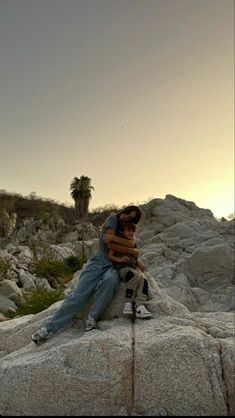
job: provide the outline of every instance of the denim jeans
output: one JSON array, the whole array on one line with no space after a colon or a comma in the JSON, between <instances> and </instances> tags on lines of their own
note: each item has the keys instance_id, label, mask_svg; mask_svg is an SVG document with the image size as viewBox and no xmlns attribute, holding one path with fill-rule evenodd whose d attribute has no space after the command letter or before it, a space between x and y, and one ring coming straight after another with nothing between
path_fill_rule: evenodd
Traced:
<instances>
[{"instance_id":1,"label":"denim jeans","mask_svg":"<svg viewBox=\"0 0 235 418\"><path fill-rule=\"evenodd\" d=\"M91 306L89 314L94 320L97 320L106 307L112 300L116 291L119 279L118 273L109 260L103 255L98 252L89 260L89 262L81 273L77 287L74 290L63 302L61 306L55 314L50 320L47 325L48 331L56 332L64 326L75 315L79 313L88 299L95 293L95 303Z\"/></svg>"}]
</instances>

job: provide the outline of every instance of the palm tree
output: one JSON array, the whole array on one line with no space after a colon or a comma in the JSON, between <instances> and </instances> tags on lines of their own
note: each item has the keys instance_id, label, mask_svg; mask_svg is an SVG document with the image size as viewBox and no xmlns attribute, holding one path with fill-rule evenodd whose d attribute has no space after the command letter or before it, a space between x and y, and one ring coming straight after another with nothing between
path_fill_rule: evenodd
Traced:
<instances>
[{"instance_id":1,"label":"palm tree","mask_svg":"<svg viewBox=\"0 0 235 418\"><path fill-rule=\"evenodd\" d=\"M76 177L74 177L70 185L70 190L71 190L70 194L73 199L74 199L75 203L75 209L81 221L82 227L82 249L84 261L86 260L84 242L84 222L88 214L89 204L91 197L91 190L93 189L94 191L94 187L91 184L91 180L89 177L82 175L80 178Z\"/></svg>"},{"instance_id":2,"label":"palm tree","mask_svg":"<svg viewBox=\"0 0 235 418\"><path fill-rule=\"evenodd\" d=\"M79 178L75 176L73 180L71 183L70 188L71 192L70 194L73 199L74 199L75 203L75 209L78 214L79 218L83 219L83 218L87 216L91 197L91 192L92 188L94 191L94 187L91 184L91 179L88 177L83 175Z\"/></svg>"},{"instance_id":3,"label":"palm tree","mask_svg":"<svg viewBox=\"0 0 235 418\"><path fill-rule=\"evenodd\" d=\"M78 212L78 205L80 193L79 191L80 179L78 177L74 177L73 180L70 185L70 194L73 199L74 199L75 205L75 211Z\"/></svg>"}]
</instances>

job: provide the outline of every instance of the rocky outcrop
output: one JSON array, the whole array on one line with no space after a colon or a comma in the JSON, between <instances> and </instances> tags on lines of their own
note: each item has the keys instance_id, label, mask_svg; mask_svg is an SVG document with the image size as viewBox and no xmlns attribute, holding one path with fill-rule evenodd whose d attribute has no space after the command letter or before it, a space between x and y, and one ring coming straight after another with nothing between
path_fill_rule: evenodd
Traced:
<instances>
[{"instance_id":1,"label":"rocky outcrop","mask_svg":"<svg viewBox=\"0 0 235 418\"><path fill-rule=\"evenodd\" d=\"M155 199L142 206L143 217L138 228L138 243L142 260L148 268L147 276L150 287L148 307L154 314L151 320L128 320L122 317L124 286L121 282L117 296L99 319L98 329L85 333L85 318L93 299L84 308L65 328L38 348L30 339L31 334L46 322L62 302L58 302L40 313L6 321L0 322L0 414L5 416L18 415L53 415L76 416L85 415L188 416L233 416L235 412L234 381L234 332L235 328L234 313L234 221L217 221L210 210L198 208L194 203L168 195L163 199ZM9 276L16 285L20 280L25 286L31 283L37 284L37 277L31 274L28 267L33 255L28 240L20 243L10 243L0 252L0 256L10 262ZM77 238L80 230L77 226L73 231L67 231L60 242L47 242L57 259L63 259L69 254L78 254L82 247ZM86 242L86 248L88 259L97 248L97 239L90 228L91 234ZM66 287L65 294L71 293L79 278L81 272L76 272L73 279ZM12 294L7 286L7 294L3 298Z\"/></svg>"},{"instance_id":2,"label":"rocky outcrop","mask_svg":"<svg viewBox=\"0 0 235 418\"><path fill-rule=\"evenodd\" d=\"M234 298L234 221L220 222L216 220L210 210L198 208L193 202L188 202L182 199L178 199L168 194L165 199L155 199L141 207L144 213L141 230L138 235L143 260L147 265L149 271L159 285L168 294L186 306L192 311L230 311L235 309Z\"/></svg>"}]
</instances>

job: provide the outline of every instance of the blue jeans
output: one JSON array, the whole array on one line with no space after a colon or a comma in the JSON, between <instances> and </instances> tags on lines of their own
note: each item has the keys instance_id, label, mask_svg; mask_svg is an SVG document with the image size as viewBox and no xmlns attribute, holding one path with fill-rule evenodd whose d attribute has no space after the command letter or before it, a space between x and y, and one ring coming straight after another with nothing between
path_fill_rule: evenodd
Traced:
<instances>
[{"instance_id":1,"label":"blue jeans","mask_svg":"<svg viewBox=\"0 0 235 418\"><path fill-rule=\"evenodd\" d=\"M89 314L94 320L97 320L106 307L112 300L116 291L119 279L118 273L109 260L103 255L97 252L89 261L86 267L81 273L77 287L74 290L63 302L59 309L48 323L47 326L48 331L56 332L64 326L75 315L79 313L87 300L95 293L95 303L91 306Z\"/></svg>"}]
</instances>

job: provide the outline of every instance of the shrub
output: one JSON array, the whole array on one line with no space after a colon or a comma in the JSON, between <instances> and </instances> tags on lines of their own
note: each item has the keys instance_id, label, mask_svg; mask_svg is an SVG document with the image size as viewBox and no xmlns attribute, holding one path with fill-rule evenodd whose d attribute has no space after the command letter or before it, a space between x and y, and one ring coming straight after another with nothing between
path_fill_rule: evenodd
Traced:
<instances>
[{"instance_id":1,"label":"shrub","mask_svg":"<svg viewBox=\"0 0 235 418\"><path fill-rule=\"evenodd\" d=\"M65 283L69 282L72 278L75 271L80 270L85 260L81 256L81 258L75 256L71 256L67 258L63 261L59 261L55 259L50 255L34 262L34 271L37 276L40 277L46 278L52 287L56 287L56 278L62 278Z\"/></svg>"},{"instance_id":2,"label":"shrub","mask_svg":"<svg viewBox=\"0 0 235 418\"><path fill-rule=\"evenodd\" d=\"M8 279L9 277L8 270L10 267L10 262L9 260L1 259L0 260L0 281L3 280Z\"/></svg>"},{"instance_id":3,"label":"shrub","mask_svg":"<svg viewBox=\"0 0 235 418\"><path fill-rule=\"evenodd\" d=\"M9 214L16 213L17 215L17 226L26 218L33 217L40 220L42 212L48 212L52 216L53 214L57 214L63 219L66 224L73 225L76 221L76 214L74 208L65 204L60 204L52 199L45 199L39 196L37 196L35 192L31 192L29 196L23 196L18 193L10 193L4 190L0 190L0 205L7 210Z\"/></svg>"},{"instance_id":4,"label":"shrub","mask_svg":"<svg viewBox=\"0 0 235 418\"><path fill-rule=\"evenodd\" d=\"M84 261L82 257L73 256L71 256L67 258L66 257L65 262L66 264L69 268L72 273L77 272L75 271L81 270L82 267L85 260Z\"/></svg>"},{"instance_id":5,"label":"shrub","mask_svg":"<svg viewBox=\"0 0 235 418\"><path fill-rule=\"evenodd\" d=\"M7 311L3 314L10 319L16 316L22 316L32 314L36 314L46 309L51 305L56 302L64 298L63 291L63 287L58 287L57 289L52 291L48 291L47 289L43 288L38 289L30 293L23 292L23 301L19 307L13 313L12 310Z\"/></svg>"},{"instance_id":6,"label":"shrub","mask_svg":"<svg viewBox=\"0 0 235 418\"><path fill-rule=\"evenodd\" d=\"M55 259L48 257L37 260L35 262L34 270L37 276L40 277L46 278L50 283L50 279L52 279L60 277L67 281L67 280L72 278L72 272L68 265L63 261L59 261Z\"/></svg>"}]
</instances>

